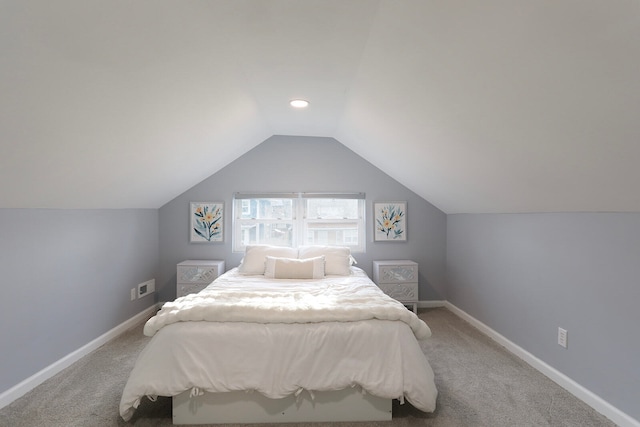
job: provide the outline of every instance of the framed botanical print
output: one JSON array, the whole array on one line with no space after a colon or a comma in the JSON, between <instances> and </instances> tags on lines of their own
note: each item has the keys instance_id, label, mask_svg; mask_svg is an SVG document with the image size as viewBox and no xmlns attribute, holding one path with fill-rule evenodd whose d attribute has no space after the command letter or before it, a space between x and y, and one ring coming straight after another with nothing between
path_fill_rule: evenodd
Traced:
<instances>
[{"instance_id":1,"label":"framed botanical print","mask_svg":"<svg viewBox=\"0 0 640 427\"><path fill-rule=\"evenodd\" d=\"M223 236L224 204L221 202L190 202L190 243L206 243L223 242Z\"/></svg>"},{"instance_id":2,"label":"framed botanical print","mask_svg":"<svg viewBox=\"0 0 640 427\"><path fill-rule=\"evenodd\" d=\"M407 236L406 217L407 207L406 202L374 202L374 241L407 241Z\"/></svg>"}]
</instances>

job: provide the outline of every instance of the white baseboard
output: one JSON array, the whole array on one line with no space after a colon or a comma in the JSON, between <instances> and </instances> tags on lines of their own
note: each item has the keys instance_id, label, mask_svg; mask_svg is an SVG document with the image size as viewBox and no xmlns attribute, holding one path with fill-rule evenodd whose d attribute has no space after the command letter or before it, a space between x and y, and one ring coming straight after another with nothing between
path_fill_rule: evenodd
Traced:
<instances>
[{"instance_id":1,"label":"white baseboard","mask_svg":"<svg viewBox=\"0 0 640 427\"><path fill-rule=\"evenodd\" d=\"M418 308L433 308L444 307L446 303L446 301L442 300L430 300L428 301L419 301L418 304Z\"/></svg>"},{"instance_id":2,"label":"white baseboard","mask_svg":"<svg viewBox=\"0 0 640 427\"><path fill-rule=\"evenodd\" d=\"M3 408L55 375L104 344L136 325L158 309L158 305L155 304L117 326L85 345L19 383L11 388L0 394L0 408Z\"/></svg>"},{"instance_id":3,"label":"white baseboard","mask_svg":"<svg viewBox=\"0 0 640 427\"><path fill-rule=\"evenodd\" d=\"M615 407L581 385L514 343L509 340L497 332L449 302L445 301L444 306L459 317L465 320L498 343L540 372L549 378L616 424L621 427L640 427L640 422Z\"/></svg>"}]
</instances>

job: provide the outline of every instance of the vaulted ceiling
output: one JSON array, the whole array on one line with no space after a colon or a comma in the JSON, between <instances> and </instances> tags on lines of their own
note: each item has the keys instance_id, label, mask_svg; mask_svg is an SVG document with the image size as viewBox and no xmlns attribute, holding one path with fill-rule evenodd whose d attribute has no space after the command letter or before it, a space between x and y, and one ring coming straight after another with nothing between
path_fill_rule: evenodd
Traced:
<instances>
[{"instance_id":1,"label":"vaulted ceiling","mask_svg":"<svg viewBox=\"0 0 640 427\"><path fill-rule=\"evenodd\" d=\"M0 207L105 208L158 208L274 134L332 137L447 213L582 211L640 211L640 2L633 0L453 0L230 0L226 1L160 0L3 0L0 7ZM301 97L311 102L306 110L293 110L287 101Z\"/></svg>"}]
</instances>

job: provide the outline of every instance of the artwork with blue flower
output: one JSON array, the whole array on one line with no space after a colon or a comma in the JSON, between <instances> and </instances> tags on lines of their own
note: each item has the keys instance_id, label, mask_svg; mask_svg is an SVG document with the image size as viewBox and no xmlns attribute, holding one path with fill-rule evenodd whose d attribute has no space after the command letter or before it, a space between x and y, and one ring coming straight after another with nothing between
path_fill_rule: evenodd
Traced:
<instances>
[{"instance_id":1,"label":"artwork with blue flower","mask_svg":"<svg viewBox=\"0 0 640 427\"><path fill-rule=\"evenodd\" d=\"M407 237L406 230L406 202L381 202L379 203L374 203L374 224L375 228L374 233L374 241L406 241Z\"/></svg>"},{"instance_id":2,"label":"artwork with blue flower","mask_svg":"<svg viewBox=\"0 0 640 427\"><path fill-rule=\"evenodd\" d=\"M191 222L190 227L190 242L195 243L223 242L223 203L207 202L192 202L190 205Z\"/></svg>"}]
</instances>

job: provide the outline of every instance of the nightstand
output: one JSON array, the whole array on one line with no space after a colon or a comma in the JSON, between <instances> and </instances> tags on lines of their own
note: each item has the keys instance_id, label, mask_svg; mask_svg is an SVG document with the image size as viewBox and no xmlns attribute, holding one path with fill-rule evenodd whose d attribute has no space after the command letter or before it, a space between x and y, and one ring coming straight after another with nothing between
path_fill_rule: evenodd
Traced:
<instances>
[{"instance_id":1,"label":"nightstand","mask_svg":"<svg viewBox=\"0 0 640 427\"><path fill-rule=\"evenodd\" d=\"M386 260L384 261L373 261L373 280L386 294L408 306L411 306L414 313L417 313L418 293L418 263L408 260Z\"/></svg>"},{"instance_id":2,"label":"nightstand","mask_svg":"<svg viewBox=\"0 0 640 427\"><path fill-rule=\"evenodd\" d=\"M225 261L221 260L186 260L177 264L177 275L176 298L192 293L197 293L207 286L220 275L225 272Z\"/></svg>"}]
</instances>

